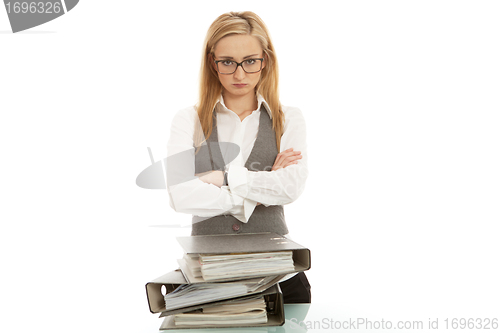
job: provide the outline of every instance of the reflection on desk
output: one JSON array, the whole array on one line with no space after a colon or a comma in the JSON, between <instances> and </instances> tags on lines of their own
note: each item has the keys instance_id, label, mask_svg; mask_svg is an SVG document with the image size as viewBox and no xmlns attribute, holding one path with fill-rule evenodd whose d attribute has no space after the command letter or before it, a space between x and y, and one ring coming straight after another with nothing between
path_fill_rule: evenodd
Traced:
<instances>
[{"instance_id":1,"label":"reflection on desk","mask_svg":"<svg viewBox=\"0 0 500 333\"><path fill-rule=\"evenodd\" d=\"M194 329L179 329L160 331L167 333L183 333L192 332L196 333L211 332L211 333L218 332L235 332L242 333L246 332L251 333L264 333L268 332L279 333L291 332L296 333L302 333L307 332L307 328L299 326L299 323L305 320L311 304L284 304L285 318L285 324L282 326L258 327L227 328Z\"/></svg>"}]
</instances>

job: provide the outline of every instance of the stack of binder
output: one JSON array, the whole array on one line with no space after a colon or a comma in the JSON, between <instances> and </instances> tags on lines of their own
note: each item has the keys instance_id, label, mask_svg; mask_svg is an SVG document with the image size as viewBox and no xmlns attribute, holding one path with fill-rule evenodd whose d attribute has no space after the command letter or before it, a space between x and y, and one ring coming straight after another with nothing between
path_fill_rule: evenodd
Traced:
<instances>
[{"instance_id":1,"label":"stack of binder","mask_svg":"<svg viewBox=\"0 0 500 333\"><path fill-rule=\"evenodd\" d=\"M187 328L210 328L280 326L285 322L283 298L278 282L287 274L308 270L310 266L310 250L282 236L272 233L255 233L250 234L193 236L177 238L185 253L184 257L178 260L180 269L170 272L146 284L146 290L150 312L160 314L160 318L164 317L160 330Z\"/></svg>"}]
</instances>

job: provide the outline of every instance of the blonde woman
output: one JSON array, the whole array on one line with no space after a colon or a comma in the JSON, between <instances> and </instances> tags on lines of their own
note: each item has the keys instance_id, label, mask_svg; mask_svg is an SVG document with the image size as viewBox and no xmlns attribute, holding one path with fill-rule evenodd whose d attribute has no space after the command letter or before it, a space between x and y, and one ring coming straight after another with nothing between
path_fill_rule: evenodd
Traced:
<instances>
[{"instance_id":1,"label":"blonde woman","mask_svg":"<svg viewBox=\"0 0 500 333\"><path fill-rule=\"evenodd\" d=\"M250 233L260 232L273 232L290 237L285 218L283 206L296 200L303 191L307 175L306 129L303 116L298 108L281 105L278 94L278 65L275 51L265 24L255 13L247 11L226 13L218 17L209 28L204 44L199 99L197 105L178 111L173 120L167 149L169 158L167 180L171 207L176 211L193 215L192 235ZM287 275L280 283L286 303L311 303L310 286L304 273Z\"/></svg>"}]
</instances>

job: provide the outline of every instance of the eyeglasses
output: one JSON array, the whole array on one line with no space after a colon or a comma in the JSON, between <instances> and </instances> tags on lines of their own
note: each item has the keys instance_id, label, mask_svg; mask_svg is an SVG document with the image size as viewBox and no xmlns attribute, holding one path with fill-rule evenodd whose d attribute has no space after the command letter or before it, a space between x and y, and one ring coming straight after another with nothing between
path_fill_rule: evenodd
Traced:
<instances>
[{"instance_id":1,"label":"eyeglasses","mask_svg":"<svg viewBox=\"0 0 500 333\"><path fill-rule=\"evenodd\" d=\"M239 63L229 60L221 60L215 61L216 66L217 70L220 74L233 74L237 69L240 65L246 73L256 73L262 70L262 63L264 58L254 58L252 59L248 59L243 61Z\"/></svg>"}]
</instances>

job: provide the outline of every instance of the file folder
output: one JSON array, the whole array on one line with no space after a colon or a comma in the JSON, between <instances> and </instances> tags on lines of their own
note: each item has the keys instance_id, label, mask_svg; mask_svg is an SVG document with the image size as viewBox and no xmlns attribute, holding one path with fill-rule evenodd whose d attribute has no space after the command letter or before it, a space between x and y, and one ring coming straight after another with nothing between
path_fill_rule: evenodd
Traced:
<instances>
[{"instance_id":1,"label":"file folder","mask_svg":"<svg viewBox=\"0 0 500 333\"><path fill-rule=\"evenodd\" d=\"M165 300L162 291L163 285L165 289L165 295L173 291L182 284L188 284L180 269L177 269L161 276L146 284L146 291L149 308L152 313L161 313L166 312ZM189 307L185 307L169 311L167 311L171 314L179 313L193 310L202 307L199 305L194 305ZM257 294L266 290L266 287L262 286L254 291L238 297L242 297ZM275 277L276 278L269 283L272 284L276 284L283 278L283 274ZM230 298L224 298L226 299L221 299L214 302L219 302ZM205 283L213 283L211 282L202 282Z\"/></svg>"},{"instance_id":2,"label":"file folder","mask_svg":"<svg viewBox=\"0 0 500 333\"><path fill-rule=\"evenodd\" d=\"M256 294L235 298L234 300L257 296L263 296L266 303L267 319L267 323L238 325L215 325L197 326L199 325L191 326L176 326L174 320L174 315L177 311L175 313L169 312L162 312L160 317L165 317L160 327L160 330L178 329L207 328L226 328L251 327L282 326L285 322L283 296L278 284L276 284L264 291ZM210 304L194 307L188 311L203 308L207 308L218 304L222 302L215 302Z\"/></svg>"},{"instance_id":3,"label":"file folder","mask_svg":"<svg viewBox=\"0 0 500 333\"><path fill-rule=\"evenodd\" d=\"M152 313L160 313L160 318L165 316L165 318L159 330L190 328L196 328L185 326L175 326L174 319L174 314L187 312L216 305L226 301L229 299L220 300L208 303L190 306L169 311L165 311L165 304L164 295L162 292L162 287L165 286L165 293L169 293L173 291L181 285L187 283L181 271L177 269L161 276L146 284L146 290L149 307ZM277 282L283 277L277 275L275 284L265 290L259 289L252 293L230 299L243 299L256 296L264 296L268 313L268 323L262 324L239 326L219 326L222 327L248 327L271 326L279 326L284 324L285 320L283 302L283 296Z\"/></svg>"},{"instance_id":4,"label":"file folder","mask_svg":"<svg viewBox=\"0 0 500 333\"><path fill-rule=\"evenodd\" d=\"M282 274L294 273L308 270L311 266L311 259L310 250L303 246L283 236L273 233L250 233L246 234L210 235L203 235L184 237L176 237L186 254L218 254L245 253L271 252L280 251L292 251L294 266L294 270ZM182 260L178 260L179 264L183 274L188 283L201 283L206 281L201 278L192 276ZM227 279L231 281L236 279Z\"/></svg>"}]
</instances>

